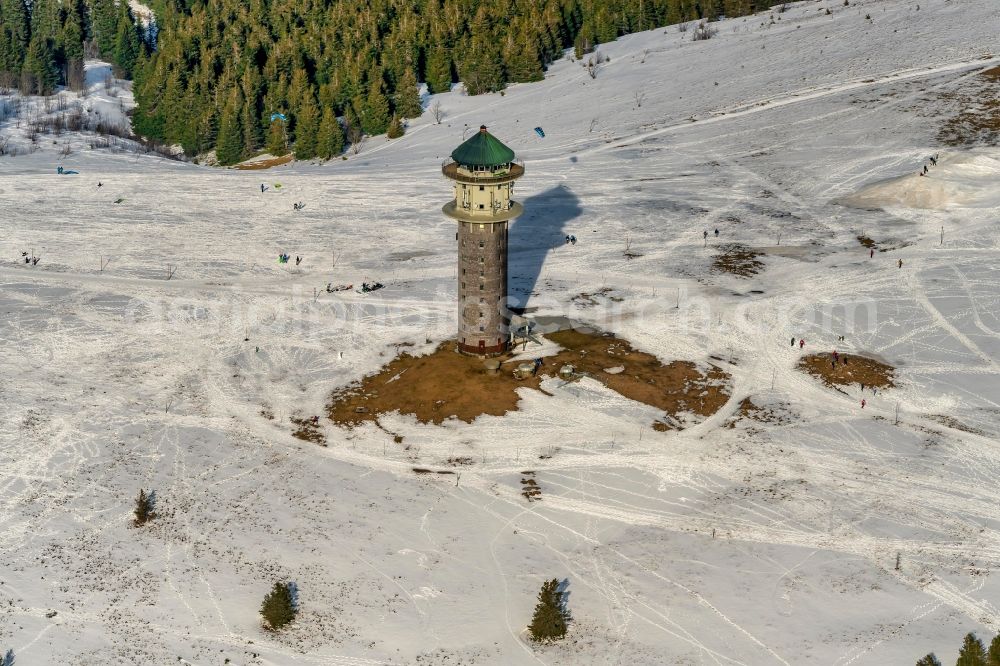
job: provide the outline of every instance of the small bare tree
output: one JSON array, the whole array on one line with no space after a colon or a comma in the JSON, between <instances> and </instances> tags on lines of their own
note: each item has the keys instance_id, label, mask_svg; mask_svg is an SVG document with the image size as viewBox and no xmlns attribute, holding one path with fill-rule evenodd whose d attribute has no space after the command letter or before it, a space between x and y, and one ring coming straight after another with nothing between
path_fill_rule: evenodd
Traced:
<instances>
[{"instance_id":1,"label":"small bare tree","mask_svg":"<svg viewBox=\"0 0 1000 666\"><path fill-rule=\"evenodd\" d=\"M352 125L348 127L347 135L350 145L351 152L356 155L360 153L363 148L366 137L362 129L356 125Z\"/></svg>"},{"instance_id":2,"label":"small bare tree","mask_svg":"<svg viewBox=\"0 0 1000 666\"><path fill-rule=\"evenodd\" d=\"M431 111L436 124L440 124L442 119L444 115L443 109L440 101L437 99L431 107Z\"/></svg>"},{"instance_id":3,"label":"small bare tree","mask_svg":"<svg viewBox=\"0 0 1000 666\"><path fill-rule=\"evenodd\" d=\"M644 91L640 90L636 90L634 93L634 100L637 108L641 108L642 104L645 99L645 95Z\"/></svg>"},{"instance_id":4,"label":"small bare tree","mask_svg":"<svg viewBox=\"0 0 1000 666\"><path fill-rule=\"evenodd\" d=\"M642 256L641 254L631 250L632 240L630 234L627 234L625 238L625 249L623 254L626 258L630 260L634 258Z\"/></svg>"},{"instance_id":5,"label":"small bare tree","mask_svg":"<svg viewBox=\"0 0 1000 666\"><path fill-rule=\"evenodd\" d=\"M599 50L595 50L590 56L587 62L586 67L591 78L595 80L602 65L605 60Z\"/></svg>"},{"instance_id":6,"label":"small bare tree","mask_svg":"<svg viewBox=\"0 0 1000 666\"><path fill-rule=\"evenodd\" d=\"M593 118L590 123L589 132L592 133L597 125L599 121L599 119L597 118Z\"/></svg>"}]
</instances>

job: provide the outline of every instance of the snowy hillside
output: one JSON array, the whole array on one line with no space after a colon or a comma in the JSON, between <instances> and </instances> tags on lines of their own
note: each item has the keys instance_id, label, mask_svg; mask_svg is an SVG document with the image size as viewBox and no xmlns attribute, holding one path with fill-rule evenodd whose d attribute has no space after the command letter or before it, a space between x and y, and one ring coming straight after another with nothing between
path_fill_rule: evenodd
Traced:
<instances>
[{"instance_id":1,"label":"snowy hillside","mask_svg":"<svg viewBox=\"0 0 1000 666\"><path fill-rule=\"evenodd\" d=\"M936 139L964 91L997 86L981 73L1000 64L996 0L823 0L790 4L787 11L718 22L714 38L697 42L674 25L600 46L605 61L595 77L567 57L550 68L545 81L486 96L440 95L442 122L425 113L395 142L377 136L345 160L253 171L225 170L91 147L82 133L67 155L44 134L37 150L0 158L0 655L11 649L16 664L581 664L909 665L930 651L952 664L967 631L989 641L1000 629L1000 365L1000 149L941 145ZM331 392L386 365L401 347L424 354L455 330L455 227L440 211L452 192L440 162L481 123L526 161L516 192L527 213L511 227L511 287L533 317L563 316L613 332L659 358L717 365L731 376L730 399L718 413L682 431L653 431L653 408L625 399L591 378L522 390L518 412L435 426L399 414L347 431L325 417ZM796 368L803 354L834 351L878 358L896 369L894 389L833 388ZM567 578L573 626L560 644L536 645L525 634L540 583ZM278 580L296 583L300 613L283 633L262 630L258 608ZM129 522L139 488L156 491L158 518L140 529ZM735 248L762 263L754 276L727 274L716 258ZM293 438L294 420L315 416L326 447ZM385 282L375 294L325 293L325 284ZM533 471L543 499L528 503L520 490L523 471ZM126 91L105 100L98 85L87 103L128 106ZM275 261L282 252L304 258L300 266Z\"/></svg>"}]
</instances>

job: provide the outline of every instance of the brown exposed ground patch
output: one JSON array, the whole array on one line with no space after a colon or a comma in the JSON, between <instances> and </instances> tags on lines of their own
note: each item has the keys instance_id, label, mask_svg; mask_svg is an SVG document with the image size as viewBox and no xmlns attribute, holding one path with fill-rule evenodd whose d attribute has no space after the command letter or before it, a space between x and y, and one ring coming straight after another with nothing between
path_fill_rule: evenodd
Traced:
<instances>
[{"instance_id":1,"label":"brown exposed ground patch","mask_svg":"<svg viewBox=\"0 0 1000 666\"><path fill-rule=\"evenodd\" d=\"M585 374L626 397L664 410L663 422L681 428L680 415L687 412L708 417L728 401L729 374L713 366L705 370L688 361L675 361L664 365L653 355L633 349L627 341L605 334L566 330L546 336L564 348L557 355L546 357L538 376L517 380L512 373L517 363L504 363L498 374L489 374L482 359L457 354L454 343L444 343L431 353L423 356L414 356L404 352L377 372L335 392L329 406L329 416L336 424L350 427L368 421L377 423L381 415L395 412L414 415L420 423L440 424L449 418L470 422L482 415L500 416L518 408L517 388L526 387L540 390L541 375L557 376L563 365L574 365L576 380ZM620 369L615 375L605 369Z\"/></svg>"},{"instance_id":2,"label":"brown exposed ground patch","mask_svg":"<svg viewBox=\"0 0 1000 666\"><path fill-rule=\"evenodd\" d=\"M289 154L284 156L237 164L234 168L238 170L263 170L291 163L294 158L293 154Z\"/></svg>"},{"instance_id":3,"label":"brown exposed ground patch","mask_svg":"<svg viewBox=\"0 0 1000 666\"><path fill-rule=\"evenodd\" d=\"M726 422L726 427L733 429L741 420L778 425L792 424L793 416L786 404L771 406L759 406L748 396L742 400L736 414Z\"/></svg>"},{"instance_id":4,"label":"brown exposed ground patch","mask_svg":"<svg viewBox=\"0 0 1000 666\"><path fill-rule=\"evenodd\" d=\"M312 416L307 418L298 415L290 417L290 421L298 428L292 433L294 437L302 440L326 446L326 442L325 437L319 428L318 419L314 420Z\"/></svg>"},{"instance_id":5,"label":"brown exposed ground patch","mask_svg":"<svg viewBox=\"0 0 1000 666\"><path fill-rule=\"evenodd\" d=\"M839 360L833 365L833 355L828 353L807 355L800 360L798 368L820 379L828 386L836 387L854 384L863 384L867 387L890 388L894 386L894 367L868 357L848 354L839 356ZM844 363L845 357L848 362Z\"/></svg>"},{"instance_id":6,"label":"brown exposed ground patch","mask_svg":"<svg viewBox=\"0 0 1000 666\"><path fill-rule=\"evenodd\" d=\"M727 273L742 277L750 277L757 274L763 269L764 265L758 258L763 254L745 245L733 243L719 246L721 253L716 256L713 262L713 271Z\"/></svg>"},{"instance_id":7,"label":"brown exposed ground patch","mask_svg":"<svg viewBox=\"0 0 1000 666\"><path fill-rule=\"evenodd\" d=\"M988 434L980 429L969 426L948 415L930 414L926 417L950 428L955 429L972 434L983 436L988 436Z\"/></svg>"},{"instance_id":8,"label":"brown exposed ground patch","mask_svg":"<svg viewBox=\"0 0 1000 666\"><path fill-rule=\"evenodd\" d=\"M1000 145L1000 67L994 67L981 72L979 77L969 79L965 84L951 94L950 100L957 103L958 111L944 123L938 134L938 141L945 145L960 147L980 144L989 145Z\"/></svg>"}]
</instances>

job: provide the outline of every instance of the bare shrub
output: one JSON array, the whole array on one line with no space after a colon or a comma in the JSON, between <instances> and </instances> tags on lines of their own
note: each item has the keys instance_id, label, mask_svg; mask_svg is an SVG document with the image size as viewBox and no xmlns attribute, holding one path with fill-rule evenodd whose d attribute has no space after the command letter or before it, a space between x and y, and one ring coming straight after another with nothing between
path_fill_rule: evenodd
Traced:
<instances>
[{"instance_id":1,"label":"bare shrub","mask_svg":"<svg viewBox=\"0 0 1000 666\"><path fill-rule=\"evenodd\" d=\"M356 155L360 153L363 148L365 141L365 135L362 129L355 124L349 126L347 132L347 137L350 144L351 153Z\"/></svg>"},{"instance_id":2,"label":"bare shrub","mask_svg":"<svg viewBox=\"0 0 1000 666\"><path fill-rule=\"evenodd\" d=\"M592 79L596 79L598 73L606 59L599 50L595 50L590 56L586 62L586 66L588 73Z\"/></svg>"},{"instance_id":3,"label":"bare shrub","mask_svg":"<svg viewBox=\"0 0 1000 666\"><path fill-rule=\"evenodd\" d=\"M444 116L444 112L440 101L437 99L431 107L431 111L436 124L440 124L442 119Z\"/></svg>"},{"instance_id":4,"label":"bare shrub","mask_svg":"<svg viewBox=\"0 0 1000 666\"><path fill-rule=\"evenodd\" d=\"M717 34L717 28L709 24L705 21L701 21L696 27L693 33L692 38L693 41L700 41L709 40Z\"/></svg>"}]
</instances>

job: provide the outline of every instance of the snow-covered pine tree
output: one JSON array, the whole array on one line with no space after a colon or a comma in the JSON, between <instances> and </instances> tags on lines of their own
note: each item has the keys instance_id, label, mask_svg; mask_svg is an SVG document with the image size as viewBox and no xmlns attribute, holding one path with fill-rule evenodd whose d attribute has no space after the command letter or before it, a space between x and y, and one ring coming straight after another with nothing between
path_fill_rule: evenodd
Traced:
<instances>
[{"instance_id":1,"label":"snow-covered pine tree","mask_svg":"<svg viewBox=\"0 0 1000 666\"><path fill-rule=\"evenodd\" d=\"M941 662L937 658L932 652L919 660L916 664L916 666L942 666Z\"/></svg>"}]
</instances>

